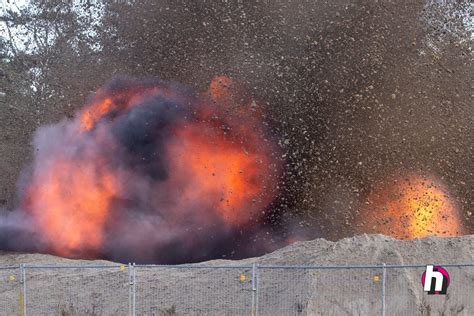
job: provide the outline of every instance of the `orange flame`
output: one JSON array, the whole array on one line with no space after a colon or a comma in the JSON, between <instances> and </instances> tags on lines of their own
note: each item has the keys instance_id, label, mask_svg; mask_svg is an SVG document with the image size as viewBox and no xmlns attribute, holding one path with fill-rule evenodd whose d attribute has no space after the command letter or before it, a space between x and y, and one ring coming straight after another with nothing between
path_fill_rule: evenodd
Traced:
<instances>
[{"instance_id":1,"label":"orange flame","mask_svg":"<svg viewBox=\"0 0 474 316\"><path fill-rule=\"evenodd\" d=\"M241 225L246 223L253 217L257 219L259 215L255 213L270 203L271 195L264 192L266 185L270 186L266 181L268 175L261 174L268 166L265 156L247 152L244 145L227 140L224 135L215 136L198 126L189 126L177 132L180 140L169 147L170 156L174 158L172 170L186 170L189 183L182 193L183 202L196 201L204 197L210 197L216 202L215 209L223 220L234 225Z\"/></svg>"},{"instance_id":2,"label":"orange flame","mask_svg":"<svg viewBox=\"0 0 474 316\"><path fill-rule=\"evenodd\" d=\"M81 117L81 128L84 130L88 130L92 129L96 121L100 119L103 116L110 111L114 104L111 98L106 98L94 104L88 109L84 111Z\"/></svg>"},{"instance_id":3,"label":"orange flame","mask_svg":"<svg viewBox=\"0 0 474 316\"><path fill-rule=\"evenodd\" d=\"M102 231L100 229L105 223L110 202L116 191L116 180L112 174L105 172L97 172L96 163L85 161L72 161L57 159L53 167L49 168L46 173L36 179L38 183L33 184L29 193L31 199L29 207L35 210L37 217L38 223L43 230L45 237L50 243L54 252L61 255L69 256L82 251L90 252L99 248L103 241Z\"/></svg>"},{"instance_id":4,"label":"orange flame","mask_svg":"<svg viewBox=\"0 0 474 316\"><path fill-rule=\"evenodd\" d=\"M363 213L367 216L365 219L366 228L375 232L393 236L402 239L411 239L429 236L433 235L438 236L455 236L461 234L463 229L458 212L454 203L447 194L446 191L440 183L428 178L419 176L410 176L400 181L396 181L392 186L380 189L369 196L368 200L369 202L368 206L364 208Z\"/></svg>"}]
</instances>

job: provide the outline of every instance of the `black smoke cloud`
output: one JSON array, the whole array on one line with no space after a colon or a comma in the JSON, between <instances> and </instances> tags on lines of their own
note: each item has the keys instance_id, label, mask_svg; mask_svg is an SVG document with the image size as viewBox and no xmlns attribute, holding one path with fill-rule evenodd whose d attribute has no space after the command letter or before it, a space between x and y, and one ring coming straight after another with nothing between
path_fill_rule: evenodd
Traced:
<instances>
[{"instance_id":1,"label":"black smoke cloud","mask_svg":"<svg viewBox=\"0 0 474 316\"><path fill-rule=\"evenodd\" d=\"M3 228L0 240L3 249L45 252L71 257L108 259L125 262L170 263L192 262L215 258L238 258L259 254L274 249L283 239L273 239L274 231L265 224L261 216L269 208L278 177L277 161L266 166L260 161L269 162L277 152L264 125L251 117L234 115L207 95L198 95L185 86L156 79L139 80L117 78L101 89L76 118L38 129L34 139L35 156L30 172L24 179L21 207L1 221ZM204 183L193 172L193 164L186 170L172 168L175 161L186 161L187 157L173 156L170 145L181 146L180 131L191 129L197 138L209 140L211 155L209 161L199 161L197 168L208 169L212 176L220 177L219 172L226 174L233 164L214 165L213 155L229 146L247 157L239 176L243 182L258 185L258 196L245 192L244 200L250 200L242 207L229 206L232 212L239 212L237 220L228 218L220 213L221 205L234 194L233 187L217 187L209 189L199 187ZM84 129L84 115L89 114L94 117L94 111L107 99L112 99L113 106L93 120L93 124ZM186 196L194 190L205 193L199 196ZM109 196L105 202L96 195ZM98 213L105 211L104 220ZM185 155L193 156L194 152L186 152ZM239 111L246 111L244 104ZM84 189L83 184L91 185Z\"/></svg>"}]
</instances>

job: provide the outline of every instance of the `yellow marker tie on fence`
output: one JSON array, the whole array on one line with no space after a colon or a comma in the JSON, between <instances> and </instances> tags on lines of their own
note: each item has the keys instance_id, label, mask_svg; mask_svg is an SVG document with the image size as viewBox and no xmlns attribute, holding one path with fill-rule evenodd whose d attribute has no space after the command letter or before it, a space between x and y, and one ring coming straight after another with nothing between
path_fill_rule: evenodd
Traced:
<instances>
[{"instance_id":1,"label":"yellow marker tie on fence","mask_svg":"<svg viewBox=\"0 0 474 316\"><path fill-rule=\"evenodd\" d=\"M125 271L126 267L125 265L121 265L120 267L120 271Z\"/></svg>"},{"instance_id":2,"label":"yellow marker tie on fence","mask_svg":"<svg viewBox=\"0 0 474 316\"><path fill-rule=\"evenodd\" d=\"M240 277L240 281L243 282L246 280L246 276L243 274L241 274Z\"/></svg>"},{"instance_id":3,"label":"yellow marker tie on fence","mask_svg":"<svg viewBox=\"0 0 474 316\"><path fill-rule=\"evenodd\" d=\"M15 275L10 275L9 278L10 281L15 281L16 279Z\"/></svg>"},{"instance_id":4,"label":"yellow marker tie on fence","mask_svg":"<svg viewBox=\"0 0 474 316\"><path fill-rule=\"evenodd\" d=\"M373 277L373 281L377 282L380 281L380 276L378 275L374 275Z\"/></svg>"}]
</instances>

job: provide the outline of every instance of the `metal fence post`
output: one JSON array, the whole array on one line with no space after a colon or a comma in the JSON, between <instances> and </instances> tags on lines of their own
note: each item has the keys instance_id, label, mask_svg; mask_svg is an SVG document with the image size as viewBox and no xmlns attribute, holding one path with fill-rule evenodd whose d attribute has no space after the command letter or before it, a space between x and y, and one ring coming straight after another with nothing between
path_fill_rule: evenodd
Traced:
<instances>
[{"instance_id":1,"label":"metal fence post","mask_svg":"<svg viewBox=\"0 0 474 316\"><path fill-rule=\"evenodd\" d=\"M257 310L258 304L258 277L257 272L258 274L258 269L257 264L253 263L252 268L252 306L251 315L253 316L257 316L258 314L258 308Z\"/></svg>"},{"instance_id":2,"label":"metal fence post","mask_svg":"<svg viewBox=\"0 0 474 316\"><path fill-rule=\"evenodd\" d=\"M135 316L136 314L136 270L135 263L133 263L132 268L132 316Z\"/></svg>"},{"instance_id":3,"label":"metal fence post","mask_svg":"<svg viewBox=\"0 0 474 316\"><path fill-rule=\"evenodd\" d=\"M386 265L387 264L383 263L382 280L382 310L381 312L382 316L385 316L386 308L385 302L386 290Z\"/></svg>"},{"instance_id":4,"label":"metal fence post","mask_svg":"<svg viewBox=\"0 0 474 316\"><path fill-rule=\"evenodd\" d=\"M133 276L132 278L133 272L131 263L128 263L129 280L129 316L133 316L133 308L132 304L133 290Z\"/></svg>"},{"instance_id":5,"label":"metal fence post","mask_svg":"<svg viewBox=\"0 0 474 316\"><path fill-rule=\"evenodd\" d=\"M20 283L22 287L20 294L20 314L21 316L25 316L27 315L26 306L27 299L26 292L26 273L25 266L24 264L20 264Z\"/></svg>"}]
</instances>

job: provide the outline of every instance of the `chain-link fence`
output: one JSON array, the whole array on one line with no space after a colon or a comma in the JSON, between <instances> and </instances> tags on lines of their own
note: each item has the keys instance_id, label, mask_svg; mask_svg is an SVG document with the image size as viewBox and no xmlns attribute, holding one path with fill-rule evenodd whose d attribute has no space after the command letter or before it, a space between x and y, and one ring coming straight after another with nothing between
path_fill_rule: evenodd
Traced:
<instances>
[{"instance_id":1,"label":"chain-link fence","mask_svg":"<svg viewBox=\"0 0 474 316\"><path fill-rule=\"evenodd\" d=\"M215 267L197 266L192 268L168 267L141 266L135 268L135 286L136 290L135 309L137 315L220 315L224 312L229 315L250 315L252 307L252 268L246 267Z\"/></svg>"},{"instance_id":2,"label":"chain-link fence","mask_svg":"<svg viewBox=\"0 0 474 316\"><path fill-rule=\"evenodd\" d=\"M319 314L330 315L369 315L375 311L381 311L382 307L382 268L359 268L355 270L350 268L332 267L261 267L259 271L259 305L260 315L315 315Z\"/></svg>"},{"instance_id":3,"label":"chain-link fence","mask_svg":"<svg viewBox=\"0 0 474 316\"><path fill-rule=\"evenodd\" d=\"M23 295L20 284L20 269L17 267L0 267L0 315L19 315L23 314Z\"/></svg>"},{"instance_id":4,"label":"chain-link fence","mask_svg":"<svg viewBox=\"0 0 474 316\"><path fill-rule=\"evenodd\" d=\"M52 268L48 266L27 266L23 267L24 275L24 313L30 315L128 315L129 285L129 273L125 266L116 267L98 266L72 266L56 267Z\"/></svg>"},{"instance_id":5,"label":"chain-link fence","mask_svg":"<svg viewBox=\"0 0 474 316\"><path fill-rule=\"evenodd\" d=\"M450 283L446 295L430 295L424 291L421 280L426 265L320 266L299 266L253 265L243 266L205 265L201 264L170 266L148 265L22 265L15 267L0 267L0 315L153 315L157 316L188 315L391 315L474 315L474 263L440 265L449 272Z\"/></svg>"}]
</instances>

